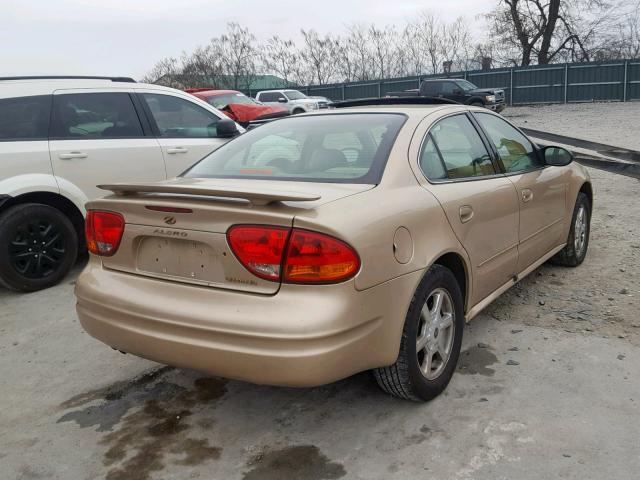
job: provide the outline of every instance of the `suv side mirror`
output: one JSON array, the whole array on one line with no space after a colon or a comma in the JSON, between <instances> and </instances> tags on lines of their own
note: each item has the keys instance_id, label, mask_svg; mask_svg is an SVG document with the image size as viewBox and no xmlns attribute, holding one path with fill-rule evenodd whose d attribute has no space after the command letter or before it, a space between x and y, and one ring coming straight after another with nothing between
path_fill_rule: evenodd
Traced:
<instances>
[{"instance_id":1,"label":"suv side mirror","mask_svg":"<svg viewBox=\"0 0 640 480\"><path fill-rule=\"evenodd\" d=\"M289 101L284 97L279 97L278 100L278 102L282 103L286 103Z\"/></svg>"},{"instance_id":2,"label":"suv side mirror","mask_svg":"<svg viewBox=\"0 0 640 480\"><path fill-rule=\"evenodd\" d=\"M546 164L553 166L565 166L569 164L573 161L573 154L569 151L561 147L555 146L547 146L543 148L543 156Z\"/></svg>"},{"instance_id":3,"label":"suv side mirror","mask_svg":"<svg viewBox=\"0 0 640 480\"><path fill-rule=\"evenodd\" d=\"M235 122L230 119L221 119L215 124L216 130L216 136L219 138L231 138L236 136L240 133Z\"/></svg>"}]
</instances>

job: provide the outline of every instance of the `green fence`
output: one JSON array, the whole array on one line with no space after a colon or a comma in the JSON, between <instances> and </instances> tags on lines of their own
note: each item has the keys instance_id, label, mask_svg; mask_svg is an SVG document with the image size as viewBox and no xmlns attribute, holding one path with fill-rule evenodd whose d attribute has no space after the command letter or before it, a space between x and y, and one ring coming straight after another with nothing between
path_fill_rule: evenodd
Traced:
<instances>
[{"instance_id":1,"label":"green fence","mask_svg":"<svg viewBox=\"0 0 640 480\"><path fill-rule=\"evenodd\" d=\"M559 103L605 101L623 101L640 100L640 59L604 62L557 64L525 67L496 69L485 71L454 72L447 77L452 78L465 78L480 87L500 88L505 91L506 101L509 105L543 103ZM440 75L426 75L371 81L293 87L311 96L324 96L334 100L343 100L386 96L388 92L418 88L423 79L445 77ZM249 95L255 95L257 91L249 91Z\"/></svg>"}]
</instances>

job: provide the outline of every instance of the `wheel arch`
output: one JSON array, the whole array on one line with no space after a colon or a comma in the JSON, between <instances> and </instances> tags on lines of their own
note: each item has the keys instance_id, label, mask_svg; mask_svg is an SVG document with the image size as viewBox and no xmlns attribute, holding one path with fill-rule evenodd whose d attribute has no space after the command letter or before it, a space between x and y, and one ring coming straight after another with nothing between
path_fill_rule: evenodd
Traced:
<instances>
[{"instance_id":1,"label":"wheel arch","mask_svg":"<svg viewBox=\"0 0 640 480\"><path fill-rule=\"evenodd\" d=\"M61 211L71 221L78 236L79 243L82 243L84 232L84 218L83 214L73 202L64 196L57 193L44 191L36 191L8 197L0 206L0 212L5 210L13 206L28 203L37 203L47 205Z\"/></svg>"},{"instance_id":2,"label":"wheel arch","mask_svg":"<svg viewBox=\"0 0 640 480\"><path fill-rule=\"evenodd\" d=\"M469 272L465 259L459 254L455 252L448 252L439 256L432 264L435 265L437 264L450 270L456 279L461 290L464 303L464 310L466 313L468 304L470 279Z\"/></svg>"},{"instance_id":3,"label":"wheel arch","mask_svg":"<svg viewBox=\"0 0 640 480\"><path fill-rule=\"evenodd\" d=\"M589 206L592 211L593 207L593 191L591 183L589 181L585 181L582 185L579 190L579 193L584 193L587 195L589 202Z\"/></svg>"}]
</instances>

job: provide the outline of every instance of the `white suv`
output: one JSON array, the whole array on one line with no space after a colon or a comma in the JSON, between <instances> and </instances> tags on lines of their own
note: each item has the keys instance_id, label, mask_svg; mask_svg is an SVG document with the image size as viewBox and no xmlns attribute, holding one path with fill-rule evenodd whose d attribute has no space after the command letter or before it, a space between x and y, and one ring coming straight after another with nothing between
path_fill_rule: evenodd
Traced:
<instances>
[{"instance_id":1,"label":"white suv","mask_svg":"<svg viewBox=\"0 0 640 480\"><path fill-rule=\"evenodd\" d=\"M212 106L186 93L161 86L137 83L132 79L117 77L0 77L0 283L14 290L32 291L48 287L60 281L72 267L83 244L84 205L89 200L106 194L95 185L116 182L154 181L174 177L242 130L235 123Z\"/></svg>"},{"instance_id":2,"label":"white suv","mask_svg":"<svg viewBox=\"0 0 640 480\"><path fill-rule=\"evenodd\" d=\"M302 93L296 90L286 89L281 90L271 90L258 92L255 99L267 105L278 105L287 109L292 114L302 113L313 110L330 108L331 102L324 97L309 97Z\"/></svg>"}]
</instances>

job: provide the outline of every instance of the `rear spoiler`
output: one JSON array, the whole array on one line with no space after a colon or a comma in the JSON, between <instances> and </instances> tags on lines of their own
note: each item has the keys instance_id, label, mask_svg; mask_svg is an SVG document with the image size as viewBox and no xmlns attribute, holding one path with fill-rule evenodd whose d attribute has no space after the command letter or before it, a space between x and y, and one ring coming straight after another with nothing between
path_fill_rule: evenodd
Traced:
<instances>
[{"instance_id":1,"label":"rear spoiler","mask_svg":"<svg viewBox=\"0 0 640 480\"><path fill-rule=\"evenodd\" d=\"M321 195L296 192L278 191L265 188L240 188L228 186L170 183L137 183L126 184L112 184L98 185L99 189L111 191L117 195L150 194L173 194L197 196L204 196L243 199L256 206L267 205L274 202L291 201L312 201L320 199Z\"/></svg>"}]
</instances>

